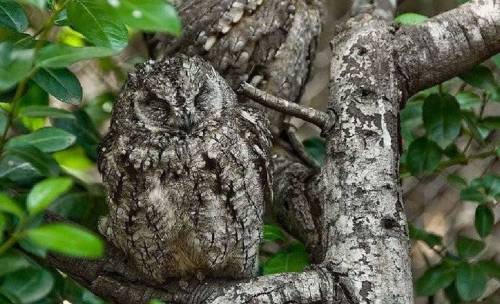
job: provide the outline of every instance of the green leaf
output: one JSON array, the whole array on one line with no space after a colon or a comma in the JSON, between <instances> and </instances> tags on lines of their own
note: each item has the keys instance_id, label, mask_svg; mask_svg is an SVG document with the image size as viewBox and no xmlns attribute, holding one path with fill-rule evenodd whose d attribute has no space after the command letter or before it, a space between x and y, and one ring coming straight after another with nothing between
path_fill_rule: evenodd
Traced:
<instances>
[{"instance_id":1,"label":"green leaf","mask_svg":"<svg viewBox=\"0 0 500 304\"><path fill-rule=\"evenodd\" d=\"M5 275L19 270L25 268L29 267L31 263L18 253L14 251L10 251L1 256L0 257L0 277Z\"/></svg>"},{"instance_id":2,"label":"green leaf","mask_svg":"<svg viewBox=\"0 0 500 304\"><path fill-rule=\"evenodd\" d=\"M107 213L104 193L98 192L99 193L94 193L87 191L76 191L67 193L62 196L49 206L49 210L63 217L92 229L97 226L98 220L100 218Z\"/></svg>"},{"instance_id":3,"label":"green leaf","mask_svg":"<svg viewBox=\"0 0 500 304\"><path fill-rule=\"evenodd\" d=\"M13 0L0 0L0 26L7 27L16 31L21 32L27 28L28 24L28 20L24 12L22 7Z\"/></svg>"},{"instance_id":4,"label":"green leaf","mask_svg":"<svg viewBox=\"0 0 500 304\"><path fill-rule=\"evenodd\" d=\"M150 301L149 304L163 304L165 303L157 299L154 299Z\"/></svg>"},{"instance_id":5,"label":"green leaf","mask_svg":"<svg viewBox=\"0 0 500 304\"><path fill-rule=\"evenodd\" d=\"M413 175L418 175L424 173L432 173L437 168L442 157L442 151L438 145L434 142L423 137L412 142L409 147L407 157L406 163L409 170Z\"/></svg>"},{"instance_id":6,"label":"green leaf","mask_svg":"<svg viewBox=\"0 0 500 304\"><path fill-rule=\"evenodd\" d=\"M324 164L325 159L326 155L326 147L325 140L321 138L317 137L313 137L305 140L303 142L304 147L307 152L310 156L312 158L316 161L316 163L320 165Z\"/></svg>"},{"instance_id":7,"label":"green leaf","mask_svg":"<svg viewBox=\"0 0 500 304\"><path fill-rule=\"evenodd\" d=\"M162 0L122 0L118 2L114 1L107 1L108 6L108 10L113 11L116 19L121 19L124 23L133 28L147 31L162 32L168 32L179 36L181 29L181 23L174 7L170 4Z\"/></svg>"},{"instance_id":8,"label":"green leaf","mask_svg":"<svg viewBox=\"0 0 500 304\"><path fill-rule=\"evenodd\" d=\"M117 51L112 49L101 47L72 47L60 44L51 44L44 47L38 52L36 60L36 66L40 67L55 68L59 68L66 67L76 62L96 58L110 56L117 53Z\"/></svg>"},{"instance_id":9,"label":"green leaf","mask_svg":"<svg viewBox=\"0 0 500 304\"><path fill-rule=\"evenodd\" d=\"M476 256L484 250L486 245L483 241L473 239L466 237L460 236L457 238L456 247L457 251L460 257L464 258L465 259L472 258Z\"/></svg>"},{"instance_id":10,"label":"green leaf","mask_svg":"<svg viewBox=\"0 0 500 304\"><path fill-rule=\"evenodd\" d=\"M21 304L21 301L15 296L4 290L3 291L0 287L0 303L5 304Z\"/></svg>"},{"instance_id":11,"label":"green leaf","mask_svg":"<svg viewBox=\"0 0 500 304\"><path fill-rule=\"evenodd\" d=\"M496 197L500 195L500 176L495 175L491 174L489 174L479 179L476 179L471 182L471 185L475 186L479 186L483 188L485 191L485 193L491 196Z\"/></svg>"},{"instance_id":12,"label":"green leaf","mask_svg":"<svg viewBox=\"0 0 500 304\"><path fill-rule=\"evenodd\" d=\"M456 97L461 109L466 110L471 110L481 105L482 102L480 97L476 94L472 92L468 91L464 91L457 94Z\"/></svg>"},{"instance_id":13,"label":"green leaf","mask_svg":"<svg viewBox=\"0 0 500 304\"><path fill-rule=\"evenodd\" d=\"M24 107L19 111L19 115L29 117L45 117L58 118L62 118L75 119L72 113L66 110L43 105L33 105Z\"/></svg>"},{"instance_id":14,"label":"green leaf","mask_svg":"<svg viewBox=\"0 0 500 304\"><path fill-rule=\"evenodd\" d=\"M5 130L7 127L7 118L8 114L5 111L1 110L0 111L0 134L3 134Z\"/></svg>"},{"instance_id":15,"label":"green leaf","mask_svg":"<svg viewBox=\"0 0 500 304\"><path fill-rule=\"evenodd\" d=\"M467 185L467 183L464 178L456 174L451 174L447 176L447 179L448 183L455 185L457 188L461 189L466 187Z\"/></svg>"},{"instance_id":16,"label":"green leaf","mask_svg":"<svg viewBox=\"0 0 500 304\"><path fill-rule=\"evenodd\" d=\"M475 222L474 222L476 230L481 237L483 238L490 234L492 230L494 222L494 215L492 211L488 206L484 205L480 205L476 208L475 215Z\"/></svg>"},{"instance_id":17,"label":"green leaf","mask_svg":"<svg viewBox=\"0 0 500 304\"><path fill-rule=\"evenodd\" d=\"M65 130L71 133L77 137L77 143L85 149L85 151L90 158L94 160L97 158L97 147L100 141L100 136L98 131L97 131L90 118L86 112L80 109L73 113L76 119L54 119L53 124L54 126Z\"/></svg>"},{"instance_id":18,"label":"green leaf","mask_svg":"<svg viewBox=\"0 0 500 304\"><path fill-rule=\"evenodd\" d=\"M479 125L488 129L494 130L496 129L500 129L500 116L490 116L492 117L487 117L483 119L479 122Z\"/></svg>"},{"instance_id":19,"label":"green leaf","mask_svg":"<svg viewBox=\"0 0 500 304\"><path fill-rule=\"evenodd\" d=\"M428 19L428 17L426 16L414 13L405 13L400 15L395 18L396 23L407 25L414 25L422 23Z\"/></svg>"},{"instance_id":20,"label":"green leaf","mask_svg":"<svg viewBox=\"0 0 500 304\"><path fill-rule=\"evenodd\" d=\"M41 68L33 77L34 81L47 92L61 101L72 104L79 104L82 99L82 88L78 79L70 70L64 68L60 69L55 69Z\"/></svg>"},{"instance_id":21,"label":"green leaf","mask_svg":"<svg viewBox=\"0 0 500 304\"><path fill-rule=\"evenodd\" d=\"M444 289L444 291L446 298L449 302L451 304L458 304L462 303L462 301L458 293L458 291L456 287L456 282L454 282Z\"/></svg>"},{"instance_id":22,"label":"green leaf","mask_svg":"<svg viewBox=\"0 0 500 304\"><path fill-rule=\"evenodd\" d=\"M2 42L0 45L0 91L4 91L10 88L23 79L28 76L32 68L34 57L34 50L30 49L23 49L16 47L11 42Z\"/></svg>"},{"instance_id":23,"label":"green leaf","mask_svg":"<svg viewBox=\"0 0 500 304\"><path fill-rule=\"evenodd\" d=\"M123 23L112 16L106 1L92 0L72 0L67 7L68 21L71 26L86 37L90 41L97 46L109 48L116 50L121 50L127 45L128 39L128 33Z\"/></svg>"},{"instance_id":24,"label":"green leaf","mask_svg":"<svg viewBox=\"0 0 500 304\"><path fill-rule=\"evenodd\" d=\"M475 87L483 90L496 97L498 90L498 86L497 86L493 72L487 67L483 65L477 65L470 70L460 76L461 79L467 83Z\"/></svg>"},{"instance_id":25,"label":"green leaf","mask_svg":"<svg viewBox=\"0 0 500 304\"><path fill-rule=\"evenodd\" d=\"M444 288L450 285L455 279L456 273L454 268L448 266L443 264L442 264L429 268L416 282L415 291L418 296L430 296L436 294L439 290Z\"/></svg>"},{"instance_id":26,"label":"green leaf","mask_svg":"<svg viewBox=\"0 0 500 304\"><path fill-rule=\"evenodd\" d=\"M23 145L25 146L6 147L4 153L6 155L12 155L17 157L29 163L44 176L55 176L59 174L59 167L53 158L41 151L37 148L29 145ZM3 176L9 168L5 168L3 172L0 171L0 176Z\"/></svg>"},{"instance_id":27,"label":"green leaf","mask_svg":"<svg viewBox=\"0 0 500 304\"><path fill-rule=\"evenodd\" d=\"M50 272L42 269L34 268L26 268L13 273L8 274L4 279L4 281L0 288L14 295L24 304L32 303L42 299L50 293L54 285L54 280Z\"/></svg>"},{"instance_id":28,"label":"green leaf","mask_svg":"<svg viewBox=\"0 0 500 304\"><path fill-rule=\"evenodd\" d=\"M24 135L17 136L10 139L7 143L6 147L11 147L29 144L34 146L42 151L47 153L52 152L63 150L69 147L75 143L76 137L72 134L64 130L52 127L48 127L46 128L39 129L32 133Z\"/></svg>"},{"instance_id":29,"label":"green leaf","mask_svg":"<svg viewBox=\"0 0 500 304\"><path fill-rule=\"evenodd\" d=\"M23 238L25 239L19 239L18 244L23 250L32 255L37 257L46 258L47 254L47 250L46 249L39 246L29 239L27 238Z\"/></svg>"},{"instance_id":30,"label":"green leaf","mask_svg":"<svg viewBox=\"0 0 500 304\"><path fill-rule=\"evenodd\" d=\"M29 86L29 87L26 93L20 98L19 102L19 106L20 110L26 107L34 105L43 106L48 106L49 102L49 96L47 92L46 92L39 86L35 83L30 81Z\"/></svg>"},{"instance_id":31,"label":"green leaf","mask_svg":"<svg viewBox=\"0 0 500 304\"><path fill-rule=\"evenodd\" d=\"M0 244L4 242L4 233L6 229L9 224L9 220L7 219L6 215L0 212Z\"/></svg>"},{"instance_id":32,"label":"green leaf","mask_svg":"<svg viewBox=\"0 0 500 304\"><path fill-rule=\"evenodd\" d=\"M420 240L425 242L428 246L432 247L443 244L442 243L442 237L432 233L430 233L422 229L420 229L411 224L409 224L409 233L410 239L415 240Z\"/></svg>"},{"instance_id":33,"label":"green leaf","mask_svg":"<svg viewBox=\"0 0 500 304\"><path fill-rule=\"evenodd\" d=\"M63 224L49 224L26 231L26 235L40 246L59 253L70 256L90 258L96 258L101 257L104 251L103 241L99 237L83 228L71 225Z\"/></svg>"},{"instance_id":34,"label":"green leaf","mask_svg":"<svg viewBox=\"0 0 500 304\"><path fill-rule=\"evenodd\" d=\"M27 207L30 214L36 214L41 212L44 210L56 199L71 188L73 184L72 179L64 177L56 177L52 178L49 178L42 181L37 184L32 188L27 197Z\"/></svg>"},{"instance_id":35,"label":"green leaf","mask_svg":"<svg viewBox=\"0 0 500 304\"><path fill-rule=\"evenodd\" d=\"M480 266L472 264L463 263L458 266L457 273L456 285L458 292L460 296L464 301L468 301L479 298L484 293L488 279L486 274Z\"/></svg>"},{"instance_id":36,"label":"green leaf","mask_svg":"<svg viewBox=\"0 0 500 304\"><path fill-rule=\"evenodd\" d=\"M483 203L486 201L486 197L478 188L474 187L468 187L466 188L461 190L460 195L460 199L464 201L470 201L474 202Z\"/></svg>"},{"instance_id":37,"label":"green leaf","mask_svg":"<svg viewBox=\"0 0 500 304\"><path fill-rule=\"evenodd\" d=\"M422 115L423 102L423 98L416 99L412 97L412 101L407 103L406 105L400 113L401 129L401 133L403 140L403 144L405 151L410 144L414 139L413 133L415 129L419 127L423 124Z\"/></svg>"},{"instance_id":38,"label":"green leaf","mask_svg":"<svg viewBox=\"0 0 500 304\"><path fill-rule=\"evenodd\" d=\"M500 53L492 57L492 59L496 66L500 68Z\"/></svg>"},{"instance_id":39,"label":"green leaf","mask_svg":"<svg viewBox=\"0 0 500 304\"><path fill-rule=\"evenodd\" d=\"M482 268L482 269L490 278L494 278L500 281L500 264L493 260L483 260L478 262L478 266Z\"/></svg>"},{"instance_id":40,"label":"green leaf","mask_svg":"<svg viewBox=\"0 0 500 304\"><path fill-rule=\"evenodd\" d=\"M7 194L0 192L0 212L4 212L12 214L18 217L18 218L22 218L26 215L25 214L21 207L20 207L18 203L11 199Z\"/></svg>"},{"instance_id":41,"label":"green leaf","mask_svg":"<svg viewBox=\"0 0 500 304\"><path fill-rule=\"evenodd\" d=\"M263 237L265 241L275 241L279 240L282 241L286 240L286 238L282 231L278 226L274 225L264 225L264 237Z\"/></svg>"},{"instance_id":42,"label":"green leaf","mask_svg":"<svg viewBox=\"0 0 500 304\"><path fill-rule=\"evenodd\" d=\"M444 148L451 144L460 133L461 123L461 115L460 108L456 100L452 95L446 94L431 94L425 99L423 107L423 117L424 125L427 131L428 137L439 144L443 148Z\"/></svg>"},{"instance_id":43,"label":"green leaf","mask_svg":"<svg viewBox=\"0 0 500 304\"><path fill-rule=\"evenodd\" d=\"M31 164L18 157L14 155L7 155L0 160L0 177L5 178L19 185L23 185L30 186L36 181L41 179L44 175Z\"/></svg>"},{"instance_id":44,"label":"green leaf","mask_svg":"<svg viewBox=\"0 0 500 304\"><path fill-rule=\"evenodd\" d=\"M308 255L303 244L298 243L294 243L288 247L288 248L277 253L272 257L268 260L267 260L263 266L263 274L269 274L287 272L300 272L309 264L309 260Z\"/></svg>"},{"instance_id":45,"label":"green leaf","mask_svg":"<svg viewBox=\"0 0 500 304\"><path fill-rule=\"evenodd\" d=\"M92 167L94 163L87 157L83 148L79 146L76 146L69 149L62 151L54 153L53 155L56 160L60 165L66 169L79 170L84 170L88 169Z\"/></svg>"}]
</instances>

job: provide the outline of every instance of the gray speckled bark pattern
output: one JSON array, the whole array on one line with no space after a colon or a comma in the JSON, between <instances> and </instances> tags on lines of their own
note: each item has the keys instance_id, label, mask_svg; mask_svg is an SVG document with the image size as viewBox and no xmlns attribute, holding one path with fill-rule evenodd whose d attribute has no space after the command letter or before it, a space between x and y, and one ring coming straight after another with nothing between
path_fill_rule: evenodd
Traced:
<instances>
[{"instance_id":1,"label":"gray speckled bark pattern","mask_svg":"<svg viewBox=\"0 0 500 304\"><path fill-rule=\"evenodd\" d=\"M421 90L449 79L500 52L500 0L475 0L463 5L459 8L446 12L427 21L420 25L404 27L399 30L395 44L401 73L406 79L407 89L407 97Z\"/></svg>"},{"instance_id":2,"label":"gray speckled bark pattern","mask_svg":"<svg viewBox=\"0 0 500 304\"><path fill-rule=\"evenodd\" d=\"M152 53L159 57L169 56L178 52L190 55L197 54L209 61L229 82L233 89L237 89L242 81L247 81L272 94L297 103L308 77L320 30L320 5L318 0L185 0L179 6L179 12L185 26L181 38L173 40L163 35L157 35L150 39ZM274 134L282 127L283 114L268 109L270 121L275 128Z\"/></svg>"},{"instance_id":3,"label":"gray speckled bark pattern","mask_svg":"<svg viewBox=\"0 0 500 304\"><path fill-rule=\"evenodd\" d=\"M327 147L329 156L321 173L320 196L324 205L323 232L321 241L324 259L338 265L338 270L347 273L354 286L356 299L361 303L412 303L412 287L408 251L409 245L399 179L399 137L398 116L402 93L392 50L395 30L385 22L368 14L361 14L346 22L344 30L333 39L332 44L334 57L331 63L331 76L329 109L337 114L336 126L329 133Z\"/></svg>"},{"instance_id":4,"label":"gray speckled bark pattern","mask_svg":"<svg viewBox=\"0 0 500 304\"><path fill-rule=\"evenodd\" d=\"M200 276L242 278L255 276L258 265L258 249L262 231L262 219L265 201L270 202L272 193L269 167L270 139L267 122L259 111L238 103L232 90L210 66L199 59L179 56L167 60L147 63L131 76L114 108L110 130L99 150L99 168L108 193L109 215L102 221L101 230L108 240L131 257L142 271L160 281L168 277Z\"/></svg>"}]
</instances>

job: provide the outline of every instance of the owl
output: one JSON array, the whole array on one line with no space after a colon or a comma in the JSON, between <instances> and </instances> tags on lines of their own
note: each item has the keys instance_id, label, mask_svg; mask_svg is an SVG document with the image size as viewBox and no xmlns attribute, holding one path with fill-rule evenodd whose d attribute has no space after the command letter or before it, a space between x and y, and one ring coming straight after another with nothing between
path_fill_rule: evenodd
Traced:
<instances>
[{"instance_id":1,"label":"owl","mask_svg":"<svg viewBox=\"0 0 500 304\"><path fill-rule=\"evenodd\" d=\"M233 89L237 89L242 81L246 81L271 94L293 102L299 102L305 84L308 78L321 27L321 13L322 9L320 0L184 0L174 2L178 8L179 14L183 22L183 32L181 37L174 39L167 35L159 33L149 36L147 40L152 55L159 58L167 57L178 52L183 52L189 55L198 55L209 61L230 84ZM266 112L271 122L273 134L278 135L285 127L283 114L267 108Z\"/></svg>"},{"instance_id":2,"label":"owl","mask_svg":"<svg viewBox=\"0 0 500 304\"><path fill-rule=\"evenodd\" d=\"M107 193L108 214L99 225L100 231L110 242L123 251L141 272L159 282L172 277L197 277L246 278L255 276L258 265L258 248L262 233L264 205L271 200L270 155L271 141L268 122L259 110L237 101L235 94L225 80L206 62L199 58L179 55L172 58L147 62L139 66L129 77L113 110L110 129L98 151L98 165Z\"/></svg>"}]
</instances>

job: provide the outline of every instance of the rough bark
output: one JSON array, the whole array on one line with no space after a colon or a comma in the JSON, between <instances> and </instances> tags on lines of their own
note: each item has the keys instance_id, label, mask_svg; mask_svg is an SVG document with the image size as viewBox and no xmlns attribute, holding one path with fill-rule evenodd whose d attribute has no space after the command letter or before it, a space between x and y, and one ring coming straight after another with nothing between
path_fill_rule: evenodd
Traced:
<instances>
[{"instance_id":1,"label":"rough bark","mask_svg":"<svg viewBox=\"0 0 500 304\"><path fill-rule=\"evenodd\" d=\"M341 271L345 271L354 285L355 297L360 303L378 302L383 303L409 303L413 302L411 275L408 252L408 237L399 180L399 134L398 121L399 105L402 98L401 83L392 50L392 44L395 30L385 22L369 14L361 14L348 21L344 30L332 42L334 56L331 65L329 109L337 114L337 122L327 137L328 157L321 174L321 201L324 206L323 230L321 244L324 254L324 260L334 262Z\"/></svg>"},{"instance_id":2,"label":"rough bark","mask_svg":"<svg viewBox=\"0 0 500 304\"><path fill-rule=\"evenodd\" d=\"M271 275L248 280L237 280L233 281L221 280L200 281L196 280L169 280L159 286L135 270L119 250L109 246L106 251L106 258L97 261L76 259L53 255L49 255L46 260L50 265L59 269L96 294L113 303L143 304L154 298L161 299L170 303L208 304L259 303L356 303L350 295L351 291L344 274L335 272L331 266L327 265L312 268L301 273Z\"/></svg>"},{"instance_id":3,"label":"rough bark","mask_svg":"<svg viewBox=\"0 0 500 304\"><path fill-rule=\"evenodd\" d=\"M242 81L247 81L272 94L293 102L298 102L310 71L310 65L313 59L320 30L321 21L320 14L321 6L319 0L185 0L177 7L184 25L182 38L172 39L167 35L157 34L149 39L150 51L155 57L164 58L179 52L189 55L199 55L211 63L215 68L230 84L235 91ZM286 127L282 125L284 114L276 111L267 110L275 135Z\"/></svg>"},{"instance_id":4,"label":"rough bark","mask_svg":"<svg viewBox=\"0 0 500 304\"><path fill-rule=\"evenodd\" d=\"M334 57L331 64L329 114L336 117L336 124L323 130L327 143L327 162L318 174L288 160L282 162L276 161L275 177L283 183L274 186L276 197L274 208L282 221L307 243L319 265L302 273L267 276L254 279L229 281L211 280L186 282L174 281L159 286L135 275L124 258L110 256L102 261L78 261L62 258L50 258L48 262L73 276L96 293L117 303L143 303L151 297L183 303L412 303L412 285L409 265L407 229L399 182L399 137L398 114L407 97L415 91L454 76L499 51L499 0L476 0L457 9L434 18L419 26L397 29L387 22L394 10L382 4L396 1L357 1L352 11L353 17L345 22L332 41ZM187 7L181 14L194 17L186 24L188 33L197 26L197 18L203 21L199 29L220 25L218 16L232 7L226 1L220 1L221 8L216 4L210 9ZM212 53L217 62L222 62L223 50ZM175 52L186 46L180 41L168 52ZM207 14L213 10L220 12L215 15ZM213 17L202 18L202 14Z\"/></svg>"},{"instance_id":5,"label":"rough bark","mask_svg":"<svg viewBox=\"0 0 500 304\"><path fill-rule=\"evenodd\" d=\"M321 232L319 221L323 212L321 204L317 199L319 193L314 193L317 189L313 186L317 181L316 179L318 172L301 163L282 156L275 156L273 159L273 185L274 197L272 206L272 210L278 221L288 232L303 242L310 253L313 261L321 261L316 254Z\"/></svg>"},{"instance_id":6,"label":"rough bark","mask_svg":"<svg viewBox=\"0 0 500 304\"><path fill-rule=\"evenodd\" d=\"M475 0L458 8L444 13L429 20L418 26L407 26L400 29L397 34L394 42L400 73L405 79L405 92L408 97L421 90L442 82L462 73L500 51L500 0Z\"/></svg>"}]
</instances>

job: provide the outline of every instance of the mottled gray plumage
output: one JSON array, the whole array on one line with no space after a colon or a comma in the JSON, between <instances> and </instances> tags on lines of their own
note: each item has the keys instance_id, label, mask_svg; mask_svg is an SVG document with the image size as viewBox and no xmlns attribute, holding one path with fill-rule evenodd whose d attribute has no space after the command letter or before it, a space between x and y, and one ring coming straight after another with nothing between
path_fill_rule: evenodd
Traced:
<instances>
[{"instance_id":1,"label":"mottled gray plumage","mask_svg":"<svg viewBox=\"0 0 500 304\"><path fill-rule=\"evenodd\" d=\"M320 31L321 23L320 13L322 9L320 0L184 0L175 2L184 25L181 37L175 39L168 35L157 33L147 39L152 55L161 58L180 52L190 55L198 55L209 61L222 76L229 82L233 89L237 89L242 81L246 81L271 94L293 102L299 102L305 84L308 78ZM286 127L283 123L284 114L273 110L266 109L273 128L273 132L277 134Z\"/></svg>"},{"instance_id":2,"label":"mottled gray plumage","mask_svg":"<svg viewBox=\"0 0 500 304\"><path fill-rule=\"evenodd\" d=\"M262 216L265 203L270 201L272 197L269 165L271 144L267 121L258 110L237 102L235 94L222 77L207 63L200 59L180 55L163 61L148 61L131 74L114 108L110 130L99 150L99 167L108 195L109 215L101 222L100 229L107 239L127 254L141 271L159 281L169 277L202 276L237 278L252 277L257 269L258 247L262 232Z\"/></svg>"}]
</instances>

